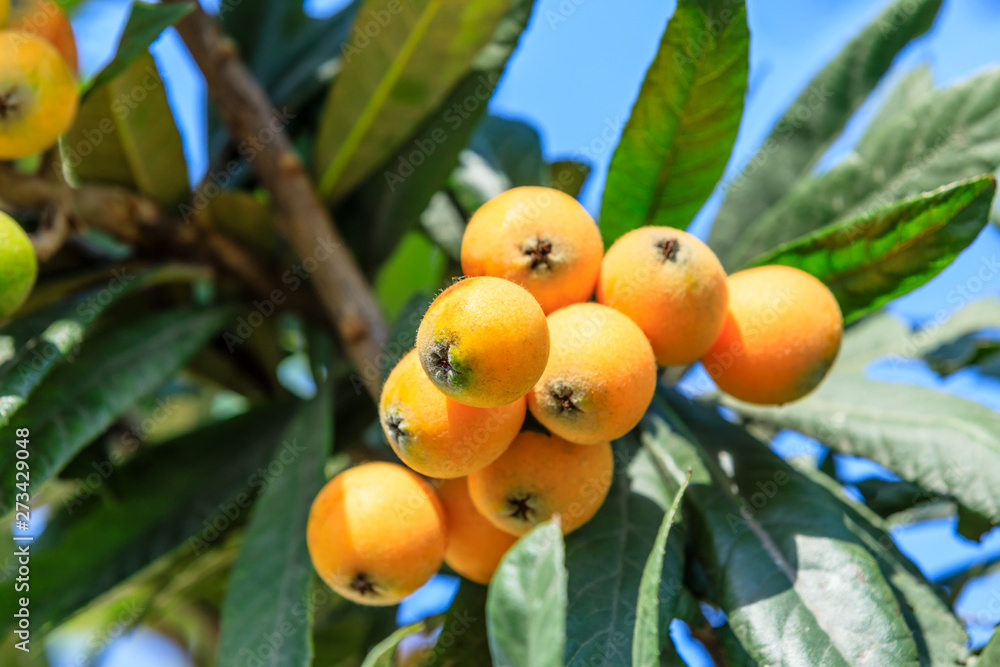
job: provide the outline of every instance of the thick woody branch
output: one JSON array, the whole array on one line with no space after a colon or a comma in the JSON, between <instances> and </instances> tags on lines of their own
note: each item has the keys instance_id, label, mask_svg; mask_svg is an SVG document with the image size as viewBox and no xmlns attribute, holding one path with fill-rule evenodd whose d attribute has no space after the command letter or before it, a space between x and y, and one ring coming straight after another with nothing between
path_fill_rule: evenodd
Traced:
<instances>
[{"instance_id":1,"label":"thick woody branch","mask_svg":"<svg viewBox=\"0 0 1000 667\"><path fill-rule=\"evenodd\" d=\"M279 119L279 115L254 77L238 57L233 42L222 35L214 19L198 8L176 26L205 77L208 91L234 139L254 147L256 154L251 164L271 193L279 228L302 258L314 256L322 246L330 258L319 263L312 275L312 282L328 318L339 335L343 346L371 394L377 398L380 382L376 362L387 336L386 325L368 284L315 190Z\"/></svg>"},{"instance_id":2,"label":"thick woody branch","mask_svg":"<svg viewBox=\"0 0 1000 667\"><path fill-rule=\"evenodd\" d=\"M72 188L64 183L38 176L20 173L10 165L0 164L0 204L15 209L45 212L55 207L64 220L57 220L56 237L47 231L36 241L36 251L43 262L58 249L55 245L66 239L60 226L68 218L78 226L99 229L122 241L144 248L167 250L176 255L211 261L239 278L258 294L269 295L275 284L259 269L254 256L218 232L185 223L178 218L166 215L157 204L126 189L114 186L90 185L80 188Z\"/></svg>"}]
</instances>

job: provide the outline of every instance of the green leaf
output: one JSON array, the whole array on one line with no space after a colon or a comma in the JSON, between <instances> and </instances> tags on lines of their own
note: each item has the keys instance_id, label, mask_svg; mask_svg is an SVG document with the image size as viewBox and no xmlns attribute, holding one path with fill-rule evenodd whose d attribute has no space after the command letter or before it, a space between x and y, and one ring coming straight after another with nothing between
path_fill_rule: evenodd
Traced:
<instances>
[{"instance_id":1,"label":"green leaf","mask_svg":"<svg viewBox=\"0 0 1000 667\"><path fill-rule=\"evenodd\" d=\"M316 163L320 193L326 199L336 199L350 191L397 150L465 75L469 61L489 41L509 2L502 0L485 0L471 4L460 0L416 0L409 2L394 0L366 0L359 11L355 24L354 39L345 43L343 50L344 65L322 114L316 146ZM364 34L375 31L374 38Z\"/></svg>"},{"instance_id":2,"label":"green leaf","mask_svg":"<svg viewBox=\"0 0 1000 667\"><path fill-rule=\"evenodd\" d=\"M33 493L63 468L77 452L99 435L138 401L158 388L171 378L198 349L225 324L232 314L226 307L206 310L182 309L163 312L116 329L88 342L74 363L54 370L9 425L0 430L0 437L14 443L16 428L30 428L30 487ZM15 449L7 446L0 455L0 515L9 513L16 489L14 485Z\"/></svg>"},{"instance_id":3,"label":"green leaf","mask_svg":"<svg viewBox=\"0 0 1000 667\"><path fill-rule=\"evenodd\" d=\"M845 329L840 351L831 372L838 374L863 374L873 360L898 352L909 339L911 331L900 319L885 311L879 311L859 320Z\"/></svg>"},{"instance_id":4,"label":"green leaf","mask_svg":"<svg viewBox=\"0 0 1000 667\"><path fill-rule=\"evenodd\" d=\"M877 113L870 122L869 126L880 126L888 122L893 117L908 110L918 103L929 93L934 90L932 74L929 66L921 65L906 74L893 89L879 108Z\"/></svg>"},{"instance_id":5,"label":"green leaf","mask_svg":"<svg viewBox=\"0 0 1000 667\"><path fill-rule=\"evenodd\" d=\"M241 2L220 6L219 20L225 30L237 43L241 57L269 93L269 97L276 105L287 102L287 95L274 95L282 89L293 91L306 87L320 86L323 82L317 71L322 65L340 58L342 42L347 38L361 2L354 0L326 19L314 19L305 14L302 2L275 2L268 0L241 0Z\"/></svg>"},{"instance_id":6,"label":"green leaf","mask_svg":"<svg viewBox=\"0 0 1000 667\"><path fill-rule=\"evenodd\" d=\"M865 500L866 506L881 517L886 518L917 506L936 501L940 498L937 494L924 490L909 482L893 481L877 478L872 478L856 481L854 485Z\"/></svg>"},{"instance_id":7,"label":"green leaf","mask_svg":"<svg viewBox=\"0 0 1000 667\"><path fill-rule=\"evenodd\" d=\"M710 18L696 0L680 0L668 24L658 52L648 72L609 168L601 212L601 228L606 247L629 230L649 224L685 228L712 192L729 159L740 122L747 83L750 36L742 1Z\"/></svg>"},{"instance_id":8,"label":"green leaf","mask_svg":"<svg viewBox=\"0 0 1000 667\"><path fill-rule=\"evenodd\" d=\"M985 666L993 664L1000 664L1000 628L998 628L991 639L987 644L980 655L977 664Z\"/></svg>"},{"instance_id":9,"label":"green leaf","mask_svg":"<svg viewBox=\"0 0 1000 667\"><path fill-rule=\"evenodd\" d=\"M572 196L578 198L592 171L591 165L585 162L569 159L556 161L551 164L551 172L550 179L552 187Z\"/></svg>"},{"instance_id":10,"label":"green leaf","mask_svg":"<svg viewBox=\"0 0 1000 667\"><path fill-rule=\"evenodd\" d=\"M506 175L480 154L470 151L463 151L455 168L448 180L447 190L464 217L471 217L481 206L494 197L511 188L512 184Z\"/></svg>"},{"instance_id":11,"label":"green leaf","mask_svg":"<svg viewBox=\"0 0 1000 667\"><path fill-rule=\"evenodd\" d=\"M511 187L540 185L547 184L550 168L545 162L541 144L541 137L537 129L525 122L487 114L479 123L469 142L468 149L480 155L497 171L505 175Z\"/></svg>"},{"instance_id":12,"label":"green leaf","mask_svg":"<svg viewBox=\"0 0 1000 667\"><path fill-rule=\"evenodd\" d=\"M850 500L835 481L815 470L802 470L810 479L825 488L842 503L846 525L865 543L869 551L878 559L883 575L892 587L904 617L917 643L921 665L965 665L968 653L965 647L969 637L940 590L926 580L918 568L896 548L884 521L868 508Z\"/></svg>"},{"instance_id":13,"label":"green leaf","mask_svg":"<svg viewBox=\"0 0 1000 667\"><path fill-rule=\"evenodd\" d=\"M680 506L685 491L690 479L686 478L676 495L658 530L654 546L647 558L640 583L633 640L633 655L632 664L636 667L659 664L662 644L666 638L661 638L659 628L660 606L660 589L662 581L663 562L666 555L667 538ZM667 608L675 606L678 600L675 598L667 600ZM673 609L666 614L673 616Z\"/></svg>"},{"instance_id":14,"label":"green leaf","mask_svg":"<svg viewBox=\"0 0 1000 667\"><path fill-rule=\"evenodd\" d=\"M984 361L981 365L977 367L978 372L984 375L993 377L1000 378L1000 354L995 354Z\"/></svg>"},{"instance_id":15,"label":"green leaf","mask_svg":"<svg viewBox=\"0 0 1000 667\"><path fill-rule=\"evenodd\" d=\"M432 196L428 205L420 216L420 225L424 232L454 260L460 261L461 246L466 224L465 216L449 195L444 192L437 192Z\"/></svg>"},{"instance_id":16,"label":"green leaf","mask_svg":"<svg viewBox=\"0 0 1000 667\"><path fill-rule=\"evenodd\" d=\"M432 293L418 293L413 295L401 309L397 318L391 329L384 353L386 357L382 372L383 381L402 357L415 346L417 330L423 317L433 300Z\"/></svg>"},{"instance_id":17,"label":"green leaf","mask_svg":"<svg viewBox=\"0 0 1000 667\"><path fill-rule=\"evenodd\" d=\"M274 216L267 197L241 190L231 189L220 191L217 196L209 200L206 210L208 219L213 227L226 235L262 255L269 256L275 254L278 235Z\"/></svg>"},{"instance_id":18,"label":"green leaf","mask_svg":"<svg viewBox=\"0 0 1000 667\"><path fill-rule=\"evenodd\" d=\"M407 636L422 630L424 623L415 623L400 628L387 638L375 646L366 657L361 667L395 667L394 657L396 648L400 641ZM308 661L296 664L309 665Z\"/></svg>"},{"instance_id":19,"label":"green leaf","mask_svg":"<svg viewBox=\"0 0 1000 667\"><path fill-rule=\"evenodd\" d=\"M1000 145L994 139L1000 131L1000 67L948 88L927 93L916 106L891 116L880 125L871 125L852 153L843 161L822 175L809 177L795 184L783 198L750 226L742 230L733 250L727 254L728 266L736 267L782 243L834 222L859 217L899 200L912 197L950 183L994 172L1000 167Z\"/></svg>"},{"instance_id":20,"label":"green leaf","mask_svg":"<svg viewBox=\"0 0 1000 667\"><path fill-rule=\"evenodd\" d=\"M797 430L843 453L870 459L893 471L903 479L929 491L954 498L965 507L996 525L1000 523L1000 414L980 404L924 387L870 381L862 377L832 375L814 393L799 401L780 407L763 407L727 401L738 412L776 426Z\"/></svg>"},{"instance_id":21,"label":"green leaf","mask_svg":"<svg viewBox=\"0 0 1000 667\"><path fill-rule=\"evenodd\" d=\"M118 185L135 190L165 206L172 206L183 200L189 192L188 174L180 135L174 122L162 80L151 55L145 53L132 60L126 68L94 91L82 104L73 125L61 143L63 162L73 170L80 182Z\"/></svg>"},{"instance_id":22,"label":"green leaf","mask_svg":"<svg viewBox=\"0 0 1000 667\"><path fill-rule=\"evenodd\" d=\"M983 337L977 334L967 334L942 345L923 356L932 370L942 375L947 376L969 366L974 366L984 362L989 363L1000 351L1000 343Z\"/></svg>"},{"instance_id":23,"label":"green leaf","mask_svg":"<svg viewBox=\"0 0 1000 667\"><path fill-rule=\"evenodd\" d=\"M168 4L153 4L142 2L134 2L122 33L115 56L86 86L82 94L84 101L128 70L133 63L146 54L148 48L160 35L165 29L177 23L193 10L196 5L193 1Z\"/></svg>"},{"instance_id":24,"label":"green leaf","mask_svg":"<svg viewBox=\"0 0 1000 667\"><path fill-rule=\"evenodd\" d=\"M783 197L793 184L807 174L841 132L849 119L889 68L898 53L912 40L928 30L941 4L941 0L896 0L859 34L813 78L779 120L757 153L730 184L709 236L710 244L728 269L733 269L781 242L795 237L823 225L822 221L794 220L788 230L770 228L768 237L749 243L748 232L756 232L765 225L760 216ZM958 178L951 178L922 189L927 190Z\"/></svg>"},{"instance_id":25,"label":"green leaf","mask_svg":"<svg viewBox=\"0 0 1000 667\"><path fill-rule=\"evenodd\" d=\"M871 361L881 357L887 357L895 363L907 358L919 358L929 354L960 337L991 327L1000 327L1000 301L990 296L965 306L947 319L937 318L920 329L911 331L897 318L887 313L875 313L846 329L841 351L833 370L837 374L862 373Z\"/></svg>"},{"instance_id":26,"label":"green leaf","mask_svg":"<svg viewBox=\"0 0 1000 667\"><path fill-rule=\"evenodd\" d=\"M557 667L561 665L565 641L567 590L563 537L558 517L536 527L516 543L503 558L492 578L487 595L487 622L490 650L497 667Z\"/></svg>"},{"instance_id":27,"label":"green leaf","mask_svg":"<svg viewBox=\"0 0 1000 667\"><path fill-rule=\"evenodd\" d=\"M352 0L342 9L324 19L314 19L305 14L302 2L276 2L272 0L242 0L220 5L219 20L225 30L237 43L241 57L268 94L268 99L288 118L295 118L303 107L320 103L318 96L329 87L339 67L342 44L349 37L361 0ZM209 154L215 164L230 137L214 108L209 109Z\"/></svg>"},{"instance_id":28,"label":"green leaf","mask_svg":"<svg viewBox=\"0 0 1000 667\"><path fill-rule=\"evenodd\" d=\"M846 526L842 507L837 499L785 463L743 429L721 418L715 411L693 403L668 390L659 391L655 405L688 435L672 434L661 421L646 440L677 468L690 467L694 474L686 495L685 517L693 523L696 556L703 565L712 600L726 613L730 626L752 658L763 664L918 664L918 650L892 590L865 544Z\"/></svg>"},{"instance_id":29,"label":"green leaf","mask_svg":"<svg viewBox=\"0 0 1000 667\"><path fill-rule=\"evenodd\" d=\"M31 616L34 629L55 624L163 556L186 544L185 553L202 555L227 527L239 520L264 481L257 470L267 464L291 412L286 405L264 409L218 423L149 449L119 469L107 460L94 463L95 485L88 479L80 480L61 508L52 506L53 515L40 538L32 546ZM0 587L0 602L6 610L14 608L13 572L7 572Z\"/></svg>"},{"instance_id":30,"label":"green leaf","mask_svg":"<svg viewBox=\"0 0 1000 667\"><path fill-rule=\"evenodd\" d=\"M639 596L644 563L655 546L655 537L675 493L654 463L630 435L615 443L615 477L604 504L589 522L566 537L566 559L569 576L569 613L567 618L565 664L569 667L596 665L632 665L632 642L636 617L635 602ZM684 556L680 530L673 530L667 543L658 593L663 600L674 600L682 590ZM659 616L658 633L666 638L671 615L665 605Z\"/></svg>"},{"instance_id":31,"label":"green leaf","mask_svg":"<svg viewBox=\"0 0 1000 667\"><path fill-rule=\"evenodd\" d=\"M491 661L487 631L486 609L487 587L462 579L456 596L444 617L442 630L429 661L424 667L463 667L467 665L491 665Z\"/></svg>"},{"instance_id":32,"label":"green leaf","mask_svg":"<svg viewBox=\"0 0 1000 667\"><path fill-rule=\"evenodd\" d=\"M971 581L981 578L989 577L1000 571L1000 556L994 556L982 560L970 566L963 566L957 570L935 578L938 584L949 589L949 599L953 602L959 598L963 590Z\"/></svg>"},{"instance_id":33,"label":"green leaf","mask_svg":"<svg viewBox=\"0 0 1000 667\"><path fill-rule=\"evenodd\" d=\"M120 271L114 272L106 287L93 289L48 306L12 322L0 330L0 427L4 427L50 371L76 351L90 327L103 310L133 290L156 283L190 279L205 275L201 270L171 265L136 276Z\"/></svg>"},{"instance_id":34,"label":"green leaf","mask_svg":"<svg viewBox=\"0 0 1000 667\"><path fill-rule=\"evenodd\" d=\"M371 177L337 212L338 219L353 221L355 226L366 231L358 246L364 249L360 254L373 265L380 263L391 251L405 232L417 224L423 215L435 213L429 209L433 197L447 197L440 192L447 181L479 121L486 113L488 102L531 15L534 0L509 0L506 12L496 25L490 40L467 65L469 69L409 138L383 163L384 171ZM445 236L453 236L455 218L445 217ZM436 212L442 211L440 200Z\"/></svg>"},{"instance_id":35,"label":"green leaf","mask_svg":"<svg viewBox=\"0 0 1000 667\"><path fill-rule=\"evenodd\" d=\"M226 597L221 610L221 628L217 655L219 667L240 667L246 663L248 655L259 655L262 639L276 635L282 638L280 646L272 648L269 665L295 667L310 665L313 655L311 594L313 569L306 542L306 527L312 502L324 483L324 464L330 452L333 436L331 382L321 382L317 395L299 408L275 449L275 455L267 470L273 479L255 503L239 554L229 579Z\"/></svg>"},{"instance_id":36,"label":"green leaf","mask_svg":"<svg viewBox=\"0 0 1000 667\"><path fill-rule=\"evenodd\" d=\"M486 115L479 123L469 142L468 148L461 153L458 164L448 179L448 188L464 214L471 215L488 200L511 188L523 186L550 186L551 166L545 162L539 133L534 127L524 122L490 115Z\"/></svg>"},{"instance_id":37,"label":"green leaf","mask_svg":"<svg viewBox=\"0 0 1000 667\"><path fill-rule=\"evenodd\" d=\"M412 231L405 235L391 257L381 266L374 285L377 298L390 320L396 319L405 305L414 295L422 293L434 293L440 288L446 268L447 258L443 250L428 240L426 236L418 231Z\"/></svg>"},{"instance_id":38,"label":"green leaf","mask_svg":"<svg viewBox=\"0 0 1000 667\"><path fill-rule=\"evenodd\" d=\"M815 276L827 284L839 302L845 322L849 323L924 284L943 270L972 242L987 223L992 200L996 191L996 179L991 175L951 185L890 206L872 211L859 217L832 224L781 246L754 261L753 265L777 264L797 267Z\"/></svg>"}]
</instances>

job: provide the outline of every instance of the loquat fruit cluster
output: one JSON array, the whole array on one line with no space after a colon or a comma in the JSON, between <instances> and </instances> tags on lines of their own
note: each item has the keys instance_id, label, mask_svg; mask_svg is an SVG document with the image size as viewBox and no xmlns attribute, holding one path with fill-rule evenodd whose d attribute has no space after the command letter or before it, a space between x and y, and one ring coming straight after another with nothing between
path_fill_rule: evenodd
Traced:
<instances>
[{"instance_id":1,"label":"loquat fruit cluster","mask_svg":"<svg viewBox=\"0 0 1000 667\"><path fill-rule=\"evenodd\" d=\"M416 345L389 374L379 402L380 423L390 445L404 465L370 462L345 471L330 481L316 499L309 519L308 544L317 571L336 592L363 604L393 604L419 588L444 564L471 581L488 584L504 553L530 528L559 514L564 533L578 529L596 514L610 489L614 467L611 442L632 430L647 411L656 389L658 365L688 365L700 360L721 389L744 401L781 404L804 396L822 381L839 349L843 321L835 298L819 280L795 268L765 265L728 276L712 251L696 237L674 228L644 227L623 235L605 253L596 222L574 198L557 190L520 186L485 203L469 221L460 252L465 278L438 294L418 327ZM524 425L528 411L544 430Z\"/></svg>"}]
</instances>

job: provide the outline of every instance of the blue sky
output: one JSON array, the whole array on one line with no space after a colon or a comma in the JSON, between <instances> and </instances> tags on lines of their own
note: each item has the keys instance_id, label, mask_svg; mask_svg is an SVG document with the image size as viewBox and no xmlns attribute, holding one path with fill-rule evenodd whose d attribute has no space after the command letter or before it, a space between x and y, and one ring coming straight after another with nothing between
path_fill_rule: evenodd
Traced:
<instances>
[{"instance_id":1,"label":"blue sky","mask_svg":"<svg viewBox=\"0 0 1000 667\"><path fill-rule=\"evenodd\" d=\"M596 215L608 163L615 143L600 139L604 131L619 134L675 3L658 0L537 0L535 20L526 33L491 104L492 112L529 121L541 130L546 157L586 157L596 170L581 198ZM751 83L747 105L729 174L749 158L785 108L814 73L887 2L864 0L749 0L749 18L752 32ZM875 96L875 103L904 72L921 63L930 64L937 85L946 85L1000 60L1000 6L992 0L947 0L932 33L906 49ZM204 85L175 34L169 32L154 47L184 142L192 176L196 180L205 170ZM930 577L987 556L1000 554L1000 535L995 531L980 546L953 536L953 523L943 521L895 532L899 544ZM955 286L969 283L984 261L1000 255L1000 232L991 227L948 269L928 285L890 305L891 312L915 324L953 308L946 297ZM92 72L111 56L116 41L108 38L121 29L129 3L123 0L90 0L75 18L84 72ZM876 368L872 373L881 379L916 382L951 391L1000 409L1000 383L964 371L942 381L917 363L893 372ZM980 644L1000 617L1000 577L994 577L969 590L960 602L960 612L983 623L973 634ZM867 104L823 163L829 165L848 151L877 104ZM843 469L853 479L886 473L872 466L847 461ZM718 199L717 192L693 228L704 236ZM309 10L322 15L343 4L342 0L308 1ZM976 290L979 296L1000 295L1000 275L995 275ZM690 664L704 664L704 655L689 653ZM795 440L787 445L800 448L804 443ZM105 665L126 664L108 660Z\"/></svg>"}]
</instances>

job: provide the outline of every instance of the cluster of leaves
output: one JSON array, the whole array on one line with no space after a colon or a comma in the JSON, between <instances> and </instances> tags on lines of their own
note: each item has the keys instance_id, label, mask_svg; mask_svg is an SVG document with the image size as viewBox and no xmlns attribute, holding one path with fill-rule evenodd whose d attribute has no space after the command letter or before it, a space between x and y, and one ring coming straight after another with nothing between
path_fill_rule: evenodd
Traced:
<instances>
[{"instance_id":1,"label":"cluster of leaves","mask_svg":"<svg viewBox=\"0 0 1000 667\"><path fill-rule=\"evenodd\" d=\"M967 581L992 571L989 564L931 583L892 545L888 525L958 513L960 533L975 540L1000 521L1000 415L982 406L926 388L874 382L863 373L874 359L923 359L944 374L971 365L1000 376L998 349L980 332L1000 322L1000 303L972 302L952 318L915 333L876 310L933 278L973 241L988 222L1000 157L1000 68L945 89L935 89L925 68L912 72L891 92L849 157L822 174L814 167L905 46L930 28L940 0L900 0L892 4L813 79L741 174L728 183L709 241L729 271L764 262L798 266L833 289L850 326L834 373L814 395L786 407L762 408L710 397L697 403L662 385L643 424L615 444L616 476L607 501L591 523L563 538L556 522L540 526L507 554L489 589L464 582L446 615L395 631L395 611L350 606L316 583L304 545L309 504L327 475L361 456L387 456L368 397L358 395L337 347L302 312L254 318L238 287L195 268L166 263L92 231L55 259L20 316L0 330L0 441L12 442L15 427L31 427L31 492L49 516L32 561L31 615L35 631L87 628L94 659L124 630L144 623L179 639L199 664L390 665L398 642L417 630L439 632L426 665L681 665L667 628L681 619L721 664L968 664L967 636L951 605ZM383 370L408 346L427 295L455 273L464 221L484 200L511 186L539 183L578 194L590 167L572 159L546 163L534 128L487 114L487 102L532 12L532 0L356 0L325 20L308 17L297 2L247 0L222 6L219 18L274 104L387 313L396 321ZM740 0L679 0L612 160L600 216L606 243L645 223L686 227L718 186L735 141L746 91L750 34ZM211 112L208 143L212 164L204 184L191 193L182 145L148 45L191 7L135 4L115 59L88 84L79 120L62 145L62 157L80 184L116 184L191 215L241 243L278 276L296 261L277 238L265 191L252 172L253 144L234 142ZM811 436L837 453L870 458L896 473L901 481L860 483L864 504L845 496L832 461L783 461L765 443L785 428ZM12 518L16 460L7 446L0 455L0 509ZM291 395L278 380L296 368L316 386L307 400ZM9 558L0 572L3 605L14 606L16 567ZM1000 639L994 639L978 659L1000 661ZM21 659L9 643L0 647L4 665Z\"/></svg>"}]
</instances>

